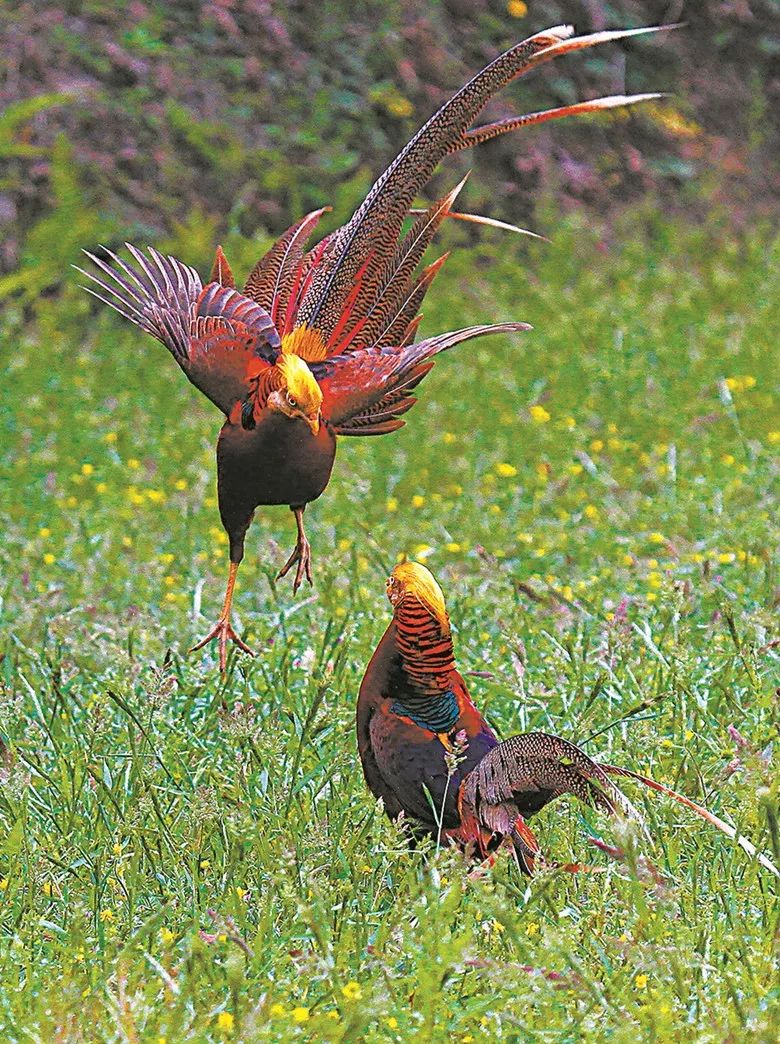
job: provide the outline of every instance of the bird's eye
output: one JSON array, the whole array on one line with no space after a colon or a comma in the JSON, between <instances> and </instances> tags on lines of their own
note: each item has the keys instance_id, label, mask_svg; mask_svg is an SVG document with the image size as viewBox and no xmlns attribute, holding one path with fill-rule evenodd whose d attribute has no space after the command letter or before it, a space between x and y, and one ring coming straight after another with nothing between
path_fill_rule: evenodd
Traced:
<instances>
[{"instance_id":1,"label":"bird's eye","mask_svg":"<svg viewBox=\"0 0 780 1044\"><path fill-rule=\"evenodd\" d=\"M296 407L297 403L296 399L288 393L286 397L287 398L287 402L290 407Z\"/></svg>"}]
</instances>

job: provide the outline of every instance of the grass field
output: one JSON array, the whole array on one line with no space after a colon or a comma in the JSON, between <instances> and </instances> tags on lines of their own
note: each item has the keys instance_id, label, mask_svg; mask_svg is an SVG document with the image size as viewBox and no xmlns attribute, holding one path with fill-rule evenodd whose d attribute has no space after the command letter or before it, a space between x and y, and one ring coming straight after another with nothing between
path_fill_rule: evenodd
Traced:
<instances>
[{"instance_id":1,"label":"grass field","mask_svg":"<svg viewBox=\"0 0 780 1044\"><path fill-rule=\"evenodd\" d=\"M272 580L293 545L293 519L282 508L258 513L239 578L236 616L259 656L232 658L223 683L211 652L185 653L216 617L226 570L226 543L216 511L213 442L220 420L157 344L75 294L46 303L35 327L5 308L1 352L9 364L2 391L0 728L14 753L0 788L0 1036L4 1040L351 1040L670 1041L775 1040L779 1022L777 883L726 838L660 797L626 788L647 814L653 848L592 811L561 800L533 821L547 853L561 861L583 858L604 871L576 876L550 871L529 882L503 861L486 880L469 883L455 854L411 852L364 789L353 732L354 704L363 669L389 618L383 579L400 554L426 561L447 593L461 670L474 672L471 692L501 733L543 728L582 743L590 754L646 772L710 806L778 860L778 525L780 242L760 227L737 239L717 223L693 228L637 211L604 238L574 219L531 248L487 236L494 252L454 254L425 304L428 331L511 317L530 321L535 332L465 345L440 360L403 432L380 440L343 441L331 488L307 513L317 584L293 599L289 582ZM661 885L612 861L587 842L589 834L645 852L664 876Z\"/></svg>"}]
</instances>

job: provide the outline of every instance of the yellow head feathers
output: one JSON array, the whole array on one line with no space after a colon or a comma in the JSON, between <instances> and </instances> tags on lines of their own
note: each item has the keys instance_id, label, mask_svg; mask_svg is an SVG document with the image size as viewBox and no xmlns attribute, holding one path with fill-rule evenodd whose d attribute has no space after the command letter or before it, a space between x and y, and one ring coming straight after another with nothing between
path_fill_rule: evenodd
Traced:
<instances>
[{"instance_id":1,"label":"yellow head feathers","mask_svg":"<svg viewBox=\"0 0 780 1044\"><path fill-rule=\"evenodd\" d=\"M322 404L323 398L322 392L317 382L305 361L297 355L282 352L277 359L276 365L282 376L286 393L291 406L298 409L307 416L316 416Z\"/></svg>"},{"instance_id":2,"label":"yellow head feathers","mask_svg":"<svg viewBox=\"0 0 780 1044\"><path fill-rule=\"evenodd\" d=\"M429 570L421 564L414 562L407 562L396 566L387 582L387 595L394 609L405 599L409 597L416 598L439 622L445 631L449 631L450 625L443 594L437 582Z\"/></svg>"},{"instance_id":3,"label":"yellow head feathers","mask_svg":"<svg viewBox=\"0 0 780 1044\"><path fill-rule=\"evenodd\" d=\"M307 361L321 361L327 357L327 349L320 331L303 323L282 338L281 347L282 352L296 355Z\"/></svg>"}]
</instances>

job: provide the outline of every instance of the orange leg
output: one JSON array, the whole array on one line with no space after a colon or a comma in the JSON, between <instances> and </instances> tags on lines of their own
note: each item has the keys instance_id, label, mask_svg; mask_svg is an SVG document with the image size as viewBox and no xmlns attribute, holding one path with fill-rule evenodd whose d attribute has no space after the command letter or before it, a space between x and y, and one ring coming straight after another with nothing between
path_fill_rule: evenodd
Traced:
<instances>
[{"instance_id":1,"label":"orange leg","mask_svg":"<svg viewBox=\"0 0 780 1044\"><path fill-rule=\"evenodd\" d=\"M296 546L285 565L279 572L276 579L280 579L287 574L293 565L297 563L296 574L293 585L293 593L297 593L304 576L312 585L311 556L310 545L306 537L303 525L303 515L305 508L293 508L297 527L297 541Z\"/></svg>"},{"instance_id":2,"label":"orange leg","mask_svg":"<svg viewBox=\"0 0 780 1044\"><path fill-rule=\"evenodd\" d=\"M233 593L239 564L231 561L229 568L229 574L226 592L220 616L216 624L206 636L189 650L193 652L200 649L213 640L218 638L220 672L224 672L226 668L227 652L227 644L228 640L232 641L243 651L251 655L255 654L238 636L233 629L230 622Z\"/></svg>"}]
</instances>

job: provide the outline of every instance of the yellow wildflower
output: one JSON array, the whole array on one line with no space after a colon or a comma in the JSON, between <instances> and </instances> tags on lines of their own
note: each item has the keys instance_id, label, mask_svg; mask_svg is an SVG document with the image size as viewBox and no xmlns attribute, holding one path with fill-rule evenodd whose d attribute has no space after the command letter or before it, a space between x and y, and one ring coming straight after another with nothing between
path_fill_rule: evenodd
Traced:
<instances>
[{"instance_id":1,"label":"yellow wildflower","mask_svg":"<svg viewBox=\"0 0 780 1044\"><path fill-rule=\"evenodd\" d=\"M644 990L647 986L648 980L648 976L645 974L641 974L636 976L635 980L635 984L636 988L640 990Z\"/></svg>"},{"instance_id":2,"label":"yellow wildflower","mask_svg":"<svg viewBox=\"0 0 780 1044\"><path fill-rule=\"evenodd\" d=\"M593 452L597 453L601 452L604 448L604 441L601 439L595 439L590 442L590 447Z\"/></svg>"},{"instance_id":3,"label":"yellow wildflower","mask_svg":"<svg viewBox=\"0 0 780 1044\"><path fill-rule=\"evenodd\" d=\"M389 1029L393 1030L397 1029L399 1025L398 1020L393 1016L391 1016L386 1019L386 1025Z\"/></svg>"},{"instance_id":4,"label":"yellow wildflower","mask_svg":"<svg viewBox=\"0 0 780 1044\"><path fill-rule=\"evenodd\" d=\"M459 553L462 549L461 543L453 542L449 542L445 545L445 549L450 553Z\"/></svg>"},{"instance_id":5,"label":"yellow wildflower","mask_svg":"<svg viewBox=\"0 0 780 1044\"><path fill-rule=\"evenodd\" d=\"M357 1001L361 999L362 995L362 990L359 984L353 980L343 986L341 991L346 1000Z\"/></svg>"},{"instance_id":6,"label":"yellow wildflower","mask_svg":"<svg viewBox=\"0 0 780 1044\"><path fill-rule=\"evenodd\" d=\"M517 468L511 464L506 462L500 462L495 465L495 471L500 477L507 478L511 478L517 476Z\"/></svg>"},{"instance_id":7,"label":"yellow wildflower","mask_svg":"<svg viewBox=\"0 0 780 1044\"><path fill-rule=\"evenodd\" d=\"M55 561L55 555L49 552L48 552L43 555L43 560L46 565L52 565Z\"/></svg>"},{"instance_id":8,"label":"yellow wildflower","mask_svg":"<svg viewBox=\"0 0 780 1044\"><path fill-rule=\"evenodd\" d=\"M118 437L116 432L111 431L106 433L103 437L103 441L110 444L117 442Z\"/></svg>"},{"instance_id":9,"label":"yellow wildflower","mask_svg":"<svg viewBox=\"0 0 780 1044\"><path fill-rule=\"evenodd\" d=\"M247 889L236 886L235 889L235 894L239 900L243 900L246 895L247 895L248 891Z\"/></svg>"},{"instance_id":10,"label":"yellow wildflower","mask_svg":"<svg viewBox=\"0 0 780 1044\"><path fill-rule=\"evenodd\" d=\"M7 878L3 877L4 878L0 878L0 891L4 891L8 889L10 883Z\"/></svg>"},{"instance_id":11,"label":"yellow wildflower","mask_svg":"<svg viewBox=\"0 0 780 1044\"><path fill-rule=\"evenodd\" d=\"M539 926L537 922L532 922L527 925L526 930L526 935L531 937L539 933Z\"/></svg>"},{"instance_id":12,"label":"yellow wildflower","mask_svg":"<svg viewBox=\"0 0 780 1044\"><path fill-rule=\"evenodd\" d=\"M528 13L528 7L524 0L508 0L506 7L507 13L514 18L522 18Z\"/></svg>"},{"instance_id":13,"label":"yellow wildflower","mask_svg":"<svg viewBox=\"0 0 780 1044\"><path fill-rule=\"evenodd\" d=\"M303 1023L309 1020L310 1014L308 1008L300 1006L294 1008L291 1014L294 1021L298 1023Z\"/></svg>"},{"instance_id":14,"label":"yellow wildflower","mask_svg":"<svg viewBox=\"0 0 780 1044\"><path fill-rule=\"evenodd\" d=\"M161 940L164 945L168 945L172 943L175 939L175 933L168 928L164 926L160 930L160 934Z\"/></svg>"},{"instance_id":15,"label":"yellow wildflower","mask_svg":"<svg viewBox=\"0 0 780 1044\"><path fill-rule=\"evenodd\" d=\"M183 491L188 488L188 484L187 480L182 478L177 480L174 484L174 488L179 491Z\"/></svg>"},{"instance_id":16,"label":"yellow wildflower","mask_svg":"<svg viewBox=\"0 0 780 1044\"><path fill-rule=\"evenodd\" d=\"M51 532L50 528L46 527L41 527L39 530L39 536L45 539L51 536Z\"/></svg>"},{"instance_id":17,"label":"yellow wildflower","mask_svg":"<svg viewBox=\"0 0 780 1044\"><path fill-rule=\"evenodd\" d=\"M583 510L585 517L592 521L597 519L599 515L598 509L595 505L587 504Z\"/></svg>"},{"instance_id":18,"label":"yellow wildflower","mask_svg":"<svg viewBox=\"0 0 780 1044\"><path fill-rule=\"evenodd\" d=\"M231 1032L234 1027L234 1017L232 1013L224 1011L219 1013L217 1020L218 1029L224 1032Z\"/></svg>"},{"instance_id":19,"label":"yellow wildflower","mask_svg":"<svg viewBox=\"0 0 780 1044\"><path fill-rule=\"evenodd\" d=\"M105 923L111 922L115 920L115 915L111 909L103 909L100 914L100 920Z\"/></svg>"},{"instance_id":20,"label":"yellow wildflower","mask_svg":"<svg viewBox=\"0 0 780 1044\"><path fill-rule=\"evenodd\" d=\"M540 424L548 422L551 418L550 414L541 404L534 404L529 407L529 413L533 421Z\"/></svg>"},{"instance_id":21,"label":"yellow wildflower","mask_svg":"<svg viewBox=\"0 0 780 1044\"><path fill-rule=\"evenodd\" d=\"M386 501L386 511L390 513L397 511L398 507L398 502L397 498L393 497L389 497Z\"/></svg>"},{"instance_id":22,"label":"yellow wildflower","mask_svg":"<svg viewBox=\"0 0 780 1044\"><path fill-rule=\"evenodd\" d=\"M81 469L81 474L88 477L93 474L94 470L94 466L90 463L83 463Z\"/></svg>"},{"instance_id":23,"label":"yellow wildflower","mask_svg":"<svg viewBox=\"0 0 780 1044\"><path fill-rule=\"evenodd\" d=\"M425 497L419 494L415 494L411 499L411 504L413 508L418 509L423 507L425 503Z\"/></svg>"},{"instance_id":24,"label":"yellow wildflower","mask_svg":"<svg viewBox=\"0 0 780 1044\"><path fill-rule=\"evenodd\" d=\"M773 430L768 432L767 436L767 440L770 445L776 445L780 443L780 430Z\"/></svg>"},{"instance_id":25,"label":"yellow wildflower","mask_svg":"<svg viewBox=\"0 0 780 1044\"><path fill-rule=\"evenodd\" d=\"M453 433L449 432L445 432L443 436L443 442L448 445L457 442L457 436Z\"/></svg>"},{"instance_id":26,"label":"yellow wildflower","mask_svg":"<svg viewBox=\"0 0 780 1044\"><path fill-rule=\"evenodd\" d=\"M135 470L140 467L140 461L136 458L129 458L127 461L127 465L130 469Z\"/></svg>"},{"instance_id":27,"label":"yellow wildflower","mask_svg":"<svg viewBox=\"0 0 780 1044\"><path fill-rule=\"evenodd\" d=\"M283 1004L277 1002L271 1005L270 1010L270 1014L272 1018L280 1018L286 1014L286 1010Z\"/></svg>"}]
</instances>

